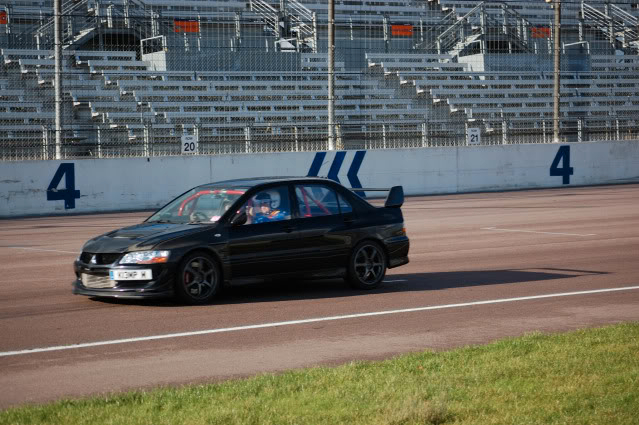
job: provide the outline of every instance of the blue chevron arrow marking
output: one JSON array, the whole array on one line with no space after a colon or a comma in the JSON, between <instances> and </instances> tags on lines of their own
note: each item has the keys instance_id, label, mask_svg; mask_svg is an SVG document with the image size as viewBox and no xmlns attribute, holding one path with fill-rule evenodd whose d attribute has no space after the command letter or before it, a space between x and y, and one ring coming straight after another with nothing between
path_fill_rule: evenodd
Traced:
<instances>
[{"instance_id":1,"label":"blue chevron arrow marking","mask_svg":"<svg viewBox=\"0 0 639 425\"><path fill-rule=\"evenodd\" d=\"M347 177L352 188L361 188L362 186L360 181L357 175L363 161L366 151L357 151L347 173ZM333 160L327 176L328 178L341 184L338 175L345 158L347 151L337 151ZM326 157L327 152L317 152L309 169L307 176L310 177L317 177ZM365 197L365 192L355 192L360 196Z\"/></svg>"},{"instance_id":2,"label":"blue chevron arrow marking","mask_svg":"<svg viewBox=\"0 0 639 425\"><path fill-rule=\"evenodd\" d=\"M347 176L352 188L362 188L361 183L357 175L364 158L366 151L357 151L349 169ZM364 198L366 197L365 192L355 192L359 195Z\"/></svg>"},{"instance_id":3,"label":"blue chevron arrow marking","mask_svg":"<svg viewBox=\"0 0 639 425\"><path fill-rule=\"evenodd\" d=\"M346 155L346 151L337 152L330 168L329 172L327 176L330 179L339 183L341 183L338 176L339 171Z\"/></svg>"},{"instance_id":4,"label":"blue chevron arrow marking","mask_svg":"<svg viewBox=\"0 0 639 425\"><path fill-rule=\"evenodd\" d=\"M326 157L326 152L317 152L312 163L308 173L307 176L310 177L317 177L321 168L322 165L325 157Z\"/></svg>"}]
</instances>

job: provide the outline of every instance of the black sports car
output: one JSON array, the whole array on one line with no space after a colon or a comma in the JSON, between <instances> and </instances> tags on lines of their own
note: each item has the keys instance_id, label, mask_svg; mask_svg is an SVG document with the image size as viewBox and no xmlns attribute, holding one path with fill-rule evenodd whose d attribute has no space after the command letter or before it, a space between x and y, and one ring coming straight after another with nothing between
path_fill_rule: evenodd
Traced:
<instances>
[{"instance_id":1,"label":"black sports car","mask_svg":"<svg viewBox=\"0 0 639 425\"><path fill-rule=\"evenodd\" d=\"M400 209L404 199L402 186L391 187L384 207L375 207L350 190L331 180L320 178L277 178L273 177L224 181L196 187L177 197L141 224L116 230L89 240L74 264L77 279L73 284L73 293L95 297L111 297L130 298L176 296L188 304L201 304L210 301L224 283L244 278L298 277L313 278L344 277L356 288L370 289L381 285L387 269L408 263L409 242Z\"/></svg>"}]
</instances>

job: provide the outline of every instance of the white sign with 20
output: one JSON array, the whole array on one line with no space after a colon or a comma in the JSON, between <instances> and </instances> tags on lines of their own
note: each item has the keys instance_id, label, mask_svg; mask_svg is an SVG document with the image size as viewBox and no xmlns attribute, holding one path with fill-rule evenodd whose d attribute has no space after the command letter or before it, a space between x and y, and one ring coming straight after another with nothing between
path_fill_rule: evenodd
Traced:
<instances>
[{"instance_id":1,"label":"white sign with 20","mask_svg":"<svg viewBox=\"0 0 639 425\"><path fill-rule=\"evenodd\" d=\"M196 154L198 151L198 138L194 135L183 135L181 139L181 154Z\"/></svg>"}]
</instances>

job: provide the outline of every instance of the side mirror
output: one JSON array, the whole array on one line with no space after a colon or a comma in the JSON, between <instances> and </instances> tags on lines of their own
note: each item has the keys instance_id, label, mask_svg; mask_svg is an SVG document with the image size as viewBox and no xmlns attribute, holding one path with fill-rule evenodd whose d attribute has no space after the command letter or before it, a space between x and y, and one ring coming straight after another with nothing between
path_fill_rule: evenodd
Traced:
<instances>
[{"instance_id":1,"label":"side mirror","mask_svg":"<svg viewBox=\"0 0 639 425\"><path fill-rule=\"evenodd\" d=\"M237 226L244 225L247 221L247 217L248 219L246 212L241 212L241 213L235 216L231 221L231 225L233 226Z\"/></svg>"},{"instance_id":2,"label":"side mirror","mask_svg":"<svg viewBox=\"0 0 639 425\"><path fill-rule=\"evenodd\" d=\"M385 202L385 207L391 207L398 208L402 206L404 201L404 194L402 186L393 186L390 191Z\"/></svg>"}]
</instances>

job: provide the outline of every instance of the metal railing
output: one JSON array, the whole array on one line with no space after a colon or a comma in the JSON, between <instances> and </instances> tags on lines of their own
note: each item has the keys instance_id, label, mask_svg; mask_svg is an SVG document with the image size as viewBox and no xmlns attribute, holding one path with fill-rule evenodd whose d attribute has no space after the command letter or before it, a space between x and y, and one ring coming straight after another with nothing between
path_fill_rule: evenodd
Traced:
<instances>
[{"instance_id":1,"label":"metal railing","mask_svg":"<svg viewBox=\"0 0 639 425\"><path fill-rule=\"evenodd\" d=\"M274 36L279 37L281 34L279 12L265 1L261 0L250 0L249 4L250 10L254 12L263 19L266 24L266 26L271 32Z\"/></svg>"},{"instance_id":2,"label":"metal railing","mask_svg":"<svg viewBox=\"0 0 639 425\"><path fill-rule=\"evenodd\" d=\"M275 132L269 126L255 126L228 128L228 134L200 127L194 127L178 134L149 125L134 129L124 127L101 126L97 129L65 131L62 153L65 159L155 157L182 155L182 135L196 135L197 147L194 154L204 155L269 153L276 152L319 151L328 149L326 134L318 129L315 133L305 132L299 127L288 127ZM449 120L432 120L400 131L391 124L377 124L349 132L340 131L339 148L348 150L450 147L467 146L467 128L480 128L480 146L546 143L552 143L553 133L553 119L546 119L535 122L519 119L506 119L489 123L476 120L466 128L462 126L452 132ZM562 142L585 142L615 140L639 140L639 126L630 119L611 116L606 119L589 123L584 119L561 120ZM11 132L12 142L3 142L0 148L0 161L55 159L54 132L50 126L43 126L40 130L40 137L36 138L35 134L17 130Z\"/></svg>"},{"instance_id":3,"label":"metal railing","mask_svg":"<svg viewBox=\"0 0 639 425\"><path fill-rule=\"evenodd\" d=\"M470 24L472 25L471 19L479 20L482 27L484 25L483 20L485 16L483 10L485 2L481 2L468 12L442 33L436 37L435 44L439 54L452 50L459 43L464 43L469 35L467 32L467 28ZM482 28L482 33L486 33L485 32Z\"/></svg>"},{"instance_id":4,"label":"metal railing","mask_svg":"<svg viewBox=\"0 0 639 425\"><path fill-rule=\"evenodd\" d=\"M608 13L582 2L581 7L581 13L586 23L594 23L594 26L600 30L613 44L617 42L621 43L622 47L631 47L635 49L639 52L639 19L613 4L607 5Z\"/></svg>"},{"instance_id":5,"label":"metal railing","mask_svg":"<svg viewBox=\"0 0 639 425\"><path fill-rule=\"evenodd\" d=\"M312 39L316 39L316 25L314 25L316 18L315 13L310 10L296 0L288 0L286 14L291 16L292 24L299 30L300 38L304 39L308 38Z\"/></svg>"}]
</instances>

